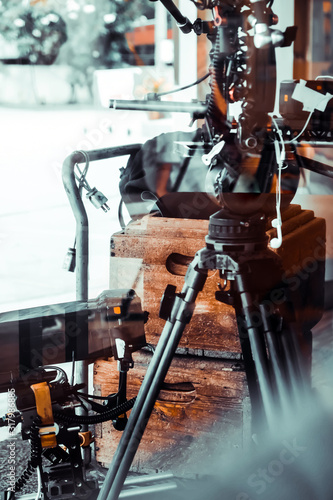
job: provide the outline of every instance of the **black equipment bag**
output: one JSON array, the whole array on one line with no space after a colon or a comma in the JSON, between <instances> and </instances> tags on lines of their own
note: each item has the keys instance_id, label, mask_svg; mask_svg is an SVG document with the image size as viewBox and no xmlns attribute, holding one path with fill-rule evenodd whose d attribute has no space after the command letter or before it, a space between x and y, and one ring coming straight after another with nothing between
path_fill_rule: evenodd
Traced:
<instances>
[{"instance_id":1,"label":"black equipment bag","mask_svg":"<svg viewBox=\"0 0 333 500\"><path fill-rule=\"evenodd\" d=\"M132 219L136 219L156 210L161 216L168 217L204 219L219 209L218 205L205 193L205 183L207 171L207 166L203 163L201 158L205 151L201 138L202 130L198 129L195 133L189 132L176 132L164 133L147 141L136 154L129 159L126 167L121 170L119 187L122 198Z\"/></svg>"}]
</instances>

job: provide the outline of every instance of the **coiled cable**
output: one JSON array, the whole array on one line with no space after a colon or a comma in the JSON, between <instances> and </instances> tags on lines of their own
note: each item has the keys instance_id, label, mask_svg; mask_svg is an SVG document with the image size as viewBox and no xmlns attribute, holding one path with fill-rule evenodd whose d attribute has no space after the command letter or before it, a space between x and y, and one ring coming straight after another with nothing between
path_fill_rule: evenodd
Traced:
<instances>
[{"instance_id":1,"label":"coiled cable","mask_svg":"<svg viewBox=\"0 0 333 500\"><path fill-rule=\"evenodd\" d=\"M114 419L130 410L134 405L136 398L135 397L121 404L116 407L99 414L89 416L73 415L67 413L63 411L57 410L53 412L55 419L67 423L71 424L86 425L90 425L104 422L110 420Z\"/></svg>"},{"instance_id":2,"label":"coiled cable","mask_svg":"<svg viewBox=\"0 0 333 500\"><path fill-rule=\"evenodd\" d=\"M40 465L42 460L41 455L42 452L40 439L39 434L39 430L41 423L41 419L37 416L34 420L31 426L30 431L30 443L31 449L30 454L30 460L29 460L26 468L23 472L20 478L16 481L15 486L15 492L19 492L28 481L34 473L36 468Z\"/></svg>"}]
</instances>

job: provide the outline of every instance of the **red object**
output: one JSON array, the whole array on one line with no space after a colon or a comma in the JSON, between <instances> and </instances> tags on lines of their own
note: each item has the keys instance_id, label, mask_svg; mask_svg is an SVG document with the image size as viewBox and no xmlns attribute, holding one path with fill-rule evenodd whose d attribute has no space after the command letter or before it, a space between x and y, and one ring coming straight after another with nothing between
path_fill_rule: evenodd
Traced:
<instances>
[{"instance_id":1,"label":"red object","mask_svg":"<svg viewBox=\"0 0 333 500\"><path fill-rule=\"evenodd\" d=\"M152 23L152 25L148 25L136 28L131 32L126 33L126 38L129 43L135 46L144 45L154 45L155 41L155 27ZM172 39L173 30L168 28L167 35L167 39Z\"/></svg>"}]
</instances>

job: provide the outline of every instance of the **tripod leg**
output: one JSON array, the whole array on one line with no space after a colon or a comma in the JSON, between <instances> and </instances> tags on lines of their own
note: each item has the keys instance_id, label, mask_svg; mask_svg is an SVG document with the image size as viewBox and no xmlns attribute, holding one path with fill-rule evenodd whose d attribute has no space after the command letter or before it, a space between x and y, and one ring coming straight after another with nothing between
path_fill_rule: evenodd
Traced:
<instances>
[{"instance_id":1,"label":"tripod leg","mask_svg":"<svg viewBox=\"0 0 333 500\"><path fill-rule=\"evenodd\" d=\"M260 308L262 314L264 330L266 338L271 371L279 399L280 406L282 411L282 416L287 417L300 405L310 386L309 376L306 375L305 363L302 357L301 339L298 332L295 324L290 315L284 306L280 312L279 322L276 317L272 324L272 318L266 315L264 306L261 303Z\"/></svg>"},{"instance_id":2,"label":"tripod leg","mask_svg":"<svg viewBox=\"0 0 333 500\"><path fill-rule=\"evenodd\" d=\"M276 420L274 400L272 392L272 387L270 381L270 374L268 368L268 362L267 355L261 333L254 325L254 318L257 311L254 306L251 294L247 291L246 281L243 276L240 274L236 276L236 281L241 304L242 314L244 317L255 370L262 400L263 407L267 420L268 425L270 428L274 427Z\"/></svg>"},{"instance_id":3,"label":"tripod leg","mask_svg":"<svg viewBox=\"0 0 333 500\"><path fill-rule=\"evenodd\" d=\"M257 435L262 427L262 401L260 392L257 381L257 375L255 366L252 355L250 342L246 330L246 335L244 335L239 331L239 335L247 382L250 397L252 413L252 432ZM237 310L236 310L236 317L239 318L243 315ZM243 325L239 325L239 329L243 327Z\"/></svg>"},{"instance_id":4,"label":"tripod leg","mask_svg":"<svg viewBox=\"0 0 333 500\"><path fill-rule=\"evenodd\" d=\"M294 400L299 405L300 405L305 394L310 385L309 377L306 376L305 364L301 354L301 347L298 336L298 332L292 327L284 330L282 334L282 343L286 360L286 367L289 375L291 388Z\"/></svg>"},{"instance_id":5,"label":"tripod leg","mask_svg":"<svg viewBox=\"0 0 333 500\"><path fill-rule=\"evenodd\" d=\"M185 277L185 283L181 294L176 299L170 317L163 330L155 352L150 363L125 429L102 487L97 500L117 500L145 429L164 380L186 325L190 321L198 292L202 290L207 277L207 270L197 269L200 258L198 253L189 267Z\"/></svg>"},{"instance_id":6,"label":"tripod leg","mask_svg":"<svg viewBox=\"0 0 333 500\"><path fill-rule=\"evenodd\" d=\"M302 331L300 326L297 323L293 303L288 294L288 290L285 290L284 301L280 305L275 312L275 320L272 326L272 317L265 315L264 306L261 305L268 350L273 373L279 394L281 406L284 411L285 416L301 405L304 398L308 393L311 384L309 367L306 368L305 362L306 356L309 350L308 339Z\"/></svg>"},{"instance_id":7,"label":"tripod leg","mask_svg":"<svg viewBox=\"0 0 333 500\"><path fill-rule=\"evenodd\" d=\"M281 336L279 328L280 328L276 321L273 327L271 319L266 313L263 304L261 304L260 308L263 320L263 325L266 338L272 376L274 378L275 386L279 400L279 402L283 416L288 415L292 406L292 396L290 392L290 380L286 368L286 358L283 354L283 348Z\"/></svg>"}]
</instances>

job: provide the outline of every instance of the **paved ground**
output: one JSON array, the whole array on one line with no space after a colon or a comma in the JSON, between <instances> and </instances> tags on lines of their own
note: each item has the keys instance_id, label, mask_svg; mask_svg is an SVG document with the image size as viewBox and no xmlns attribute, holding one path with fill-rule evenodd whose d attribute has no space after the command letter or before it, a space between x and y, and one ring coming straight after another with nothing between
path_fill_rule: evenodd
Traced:
<instances>
[{"instance_id":1,"label":"paved ground","mask_svg":"<svg viewBox=\"0 0 333 500\"><path fill-rule=\"evenodd\" d=\"M140 142L170 128L170 120L148 120L146 114L141 112L114 111L104 108L73 106L42 106L29 108L0 107L0 170L2 185L0 200L0 240L1 248L0 271L0 312L8 310L75 298L75 282L73 275L62 270L62 263L68 247L72 246L75 232L75 221L61 179L61 167L66 156L77 149L89 150L115 145ZM119 201L118 186L118 169L126 164L124 157L93 163L89 169L88 180L108 197L111 209L108 215L94 208L88 200L87 209L90 223L90 267L89 296L94 297L108 286L109 250L109 239L111 234L119 229L117 210Z\"/></svg>"},{"instance_id":2,"label":"paved ground","mask_svg":"<svg viewBox=\"0 0 333 500\"><path fill-rule=\"evenodd\" d=\"M91 108L72 108L54 109L50 108L18 109L2 108L0 124L2 193L0 199L0 227L1 249L0 272L0 311L63 300L72 300L75 296L75 280L73 275L62 270L62 263L68 246L73 245L75 222L61 179L61 166L65 157L75 149L93 149L111 145L119 141L122 127L126 129L125 140L131 142L124 121L118 120L119 133L115 133L109 110L95 110ZM91 234L91 255L90 286L92 292L100 291L108 285L108 241L111 234L119 228L116 217L118 200L118 181L117 168L124 163L123 159L96 163L91 166L89 180L109 198L111 210L106 216L101 210L97 210L88 202L87 210L89 215Z\"/></svg>"}]
</instances>

